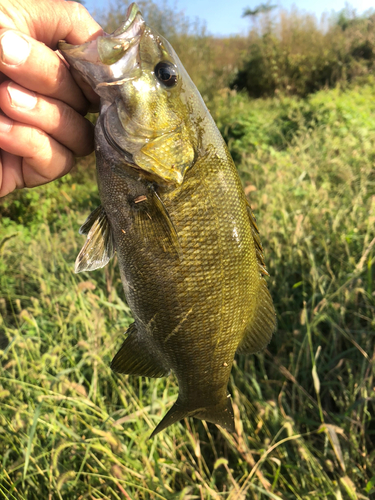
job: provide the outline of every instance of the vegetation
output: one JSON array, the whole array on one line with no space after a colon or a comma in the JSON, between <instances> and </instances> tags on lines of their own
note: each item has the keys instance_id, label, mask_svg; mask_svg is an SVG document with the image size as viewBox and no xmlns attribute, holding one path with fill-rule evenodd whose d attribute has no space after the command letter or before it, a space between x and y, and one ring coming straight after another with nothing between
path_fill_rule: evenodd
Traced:
<instances>
[{"instance_id":1,"label":"vegetation","mask_svg":"<svg viewBox=\"0 0 375 500\"><path fill-rule=\"evenodd\" d=\"M258 220L270 278L268 282L278 315L278 330L268 348L258 355L236 358L229 387L235 408L236 435L192 418L173 426L150 441L148 436L178 395L174 378L150 379L114 375L108 367L122 340L122 335L132 319L124 297L116 262L111 262L104 270L74 275L74 260L84 242L77 229L98 202L92 157L80 161L73 173L50 185L13 194L0 204L0 331L11 343L0 355L0 498L14 499L204 499L272 499L335 500L370 499L375 493L375 167L375 81L370 76L341 88L319 91L305 99L282 95L257 101L227 88L211 94L210 107L236 161L247 194Z\"/></svg>"},{"instance_id":2,"label":"vegetation","mask_svg":"<svg viewBox=\"0 0 375 500\"><path fill-rule=\"evenodd\" d=\"M267 13L267 6L262 4L263 10L245 11L244 16L262 16L259 21L254 21L253 27L249 35L249 50L245 56L242 67L237 73L231 85L238 90L245 89L252 97L271 96L280 91L284 94L304 96L325 87L333 87L339 82L351 81L355 77L366 75L373 71L375 62L375 15L372 11L360 18L348 8L343 11L333 21L324 20L319 24L313 15L302 14L295 10L290 12L280 11L274 15ZM269 5L268 11L274 7Z\"/></svg>"}]
</instances>

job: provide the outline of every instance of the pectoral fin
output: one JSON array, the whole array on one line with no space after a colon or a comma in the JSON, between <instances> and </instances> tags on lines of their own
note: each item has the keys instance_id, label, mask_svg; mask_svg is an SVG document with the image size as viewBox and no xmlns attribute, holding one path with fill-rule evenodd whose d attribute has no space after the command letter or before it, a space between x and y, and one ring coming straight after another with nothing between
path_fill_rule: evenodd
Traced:
<instances>
[{"instance_id":1,"label":"pectoral fin","mask_svg":"<svg viewBox=\"0 0 375 500\"><path fill-rule=\"evenodd\" d=\"M154 242L158 242L159 246L166 252L176 253L181 257L182 251L179 242L177 232L170 216L161 198L152 185L150 187L146 199L139 203L139 208L135 213L135 223L137 224L139 233L146 240L150 239Z\"/></svg>"},{"instance_id":2,"label":"pectoral fin","mask_svg":"<svg viewBox=\"0 0 375 500\"><path fill-rule=\"evenodd\" d=\"M86 271L91 271L105 266L113 256L115 251L114 241L112 231L104 209L100 206L91 213L80 229L80 234L87 234L87 239L76 260L75 267L75 273Z\"/></svg>"},{"instance_id":3,"label":"pectoral fin","mask_svg":"<svg viewBox=\"0 0 375 500\"><path fill-rule=\"evenodd\" d=\"M257 296L257 305L255 309L255 313L245 332L244 336L237 350L237 353L244 354L250 354L258 352L262 349L267 346L271 339L272 335L276 328L276 316L271 296L268 290L266 281L262 276L260 279L260 285Z\"/></svg>"},{"instance_id":4,"label":"pectoral fin","mask_svg":"<svg viewBox=\"0 0 375 500\"><path fill-rule=\"evenodd\" d=\"M169 367L168 369L153 351L152 353L148 347L139 337L135 323L134 323L127 329L127 337L120 349L112 361L110 368L116 372L125 374L143 376L155 378L166 376L169 372Z\"/></svg>"}]
</instances>

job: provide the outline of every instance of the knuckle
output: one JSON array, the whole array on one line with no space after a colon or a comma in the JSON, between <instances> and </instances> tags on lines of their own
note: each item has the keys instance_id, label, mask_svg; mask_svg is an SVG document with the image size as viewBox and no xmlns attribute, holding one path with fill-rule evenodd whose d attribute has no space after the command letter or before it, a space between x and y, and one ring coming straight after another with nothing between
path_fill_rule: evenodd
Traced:
<instances>
[{"instance_id":1,"label":"knuckle","mask_svg":"<svg viewBox=\"0 0 375 500\"><path fill-rule=\"evenodd\" d=\"M44 161L52 158L53 153L51 145L50 139L47 134L43 131L36 128L32 128L29 137L30 156L34 157L38 156L39 158L43 158Z\"/></svg>"},{"instance_id":2,"label":"knuckle","mask_svg":"<svg viewBox=\"0 0 375 500\"><path fill-rule=\"evenodd\" d=\"M53 77L50 81L51 90L50 95L54 98L73 107L78 112L81 114L85 114L87 112L88 102L73 79L70 73L63 63L60 60L60 66L57 68Z\"/></svg>"},{"instance_id":3,"label":"knuckle","mask_svg":"<svg viewBox=\"0 0 375 500\"><path fill-rule=\"evenodd\" d=\"M69 131L74 127L76 119L76 112L70 106L63 103L59 103L58 110L58 117L56 120L56 130L64 130Z\"/></svg>"},{"instance_id":4,"label":"knuckle","mask_svg":"<svg viewBox=\"0 0 375 500\"><path fill-rule=\"evenodd\" d=\"M93 136L94 136L92 124L68 106L63 106L61 109L59 129L68 131L65 138L60 137L60 141L71 149L76 156L85 156L91 153L94 145Z\"/></svg>"}]
</instances>

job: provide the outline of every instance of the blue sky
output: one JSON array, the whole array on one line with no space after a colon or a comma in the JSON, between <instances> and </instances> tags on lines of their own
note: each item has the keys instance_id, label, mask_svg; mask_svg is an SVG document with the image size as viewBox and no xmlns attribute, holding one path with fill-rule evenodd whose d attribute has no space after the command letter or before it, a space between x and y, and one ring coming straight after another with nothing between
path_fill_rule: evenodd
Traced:
<instances>
[{"instance_id":1,"label":"blue sky","mask_svg":"<svg viewBox=\"0 0 375 500\"><path fill-rule=\"evenodd\" d=\"M193 19L197 17L205 21L209 33L217 35L225 35L237 33L245 34L249 25L249 21L241 17L245 7L253 8L260 4L266 2L263 0L170 0L171 4L176 6L177 10L183 10L187 16ZM319 19L323 12L329 13L333 11L338 11L345 8L346 0L274 0L270 3L276 4L288 10L294 5L300 10L316 14ZM95 10L107 9L108 0L84 0L84 4L91 14L95 16ZM359 13L360 13L375 6L374 0L356 0L351 3ZM131 0L127 1L130 5Z\"/></svg>"}]
</instances>

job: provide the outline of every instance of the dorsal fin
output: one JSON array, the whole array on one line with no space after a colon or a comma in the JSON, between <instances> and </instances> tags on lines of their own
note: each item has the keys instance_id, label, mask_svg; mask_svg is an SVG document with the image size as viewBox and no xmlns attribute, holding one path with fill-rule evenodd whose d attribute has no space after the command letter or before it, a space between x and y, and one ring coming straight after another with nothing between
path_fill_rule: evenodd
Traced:
<instances>
[{"instance_id":1,"label":"dorsal fin","mask_svg":"<svg viewBox=\"0 0 375 500\"><path fill-rule=\"evenodd\" d=\"M258 228L255 217L253 213L250 205L246 199L247 206L247 210L249 218L252 234L254 242L256 254L260 272L264 275L269 276L266 267L264 260L263 249L260 239L259 229Z\"/></svg>"},{"instance_id":2,"label":"dorsal fin","mask_svg":"<svg viewBox=\"0 0 375 500\"><path fill-rule=\"evenodd\" d=\"M254 309L254 314L246 328L242 339L236 353L245 354L250 354L255 353L267 346L276 328L276 316L273 304L272 298L269 292L266 281L262 275L269 275L266 269L263 253L263 248L260 239L255 217L248 202L247 203L247 209L251 227L259 270L261 274L260 278L259 287L254 298L256 302Z\"/></svg>"},{"instance_id":3,"label":"dorsal fin","mask_svg":"<svg viewBox=\"0 0 375 500\"><path fill-rule=\"evenodd\" d=\"M256 302L255 312L245 331L243 338L237 350L237 353L244 354L250 354L258 352L268 345L276 328L276 316L271 296L267 287L267 283L263 277L260 277L260 285L255 298Z\"/></svg>"}]
</instances>

